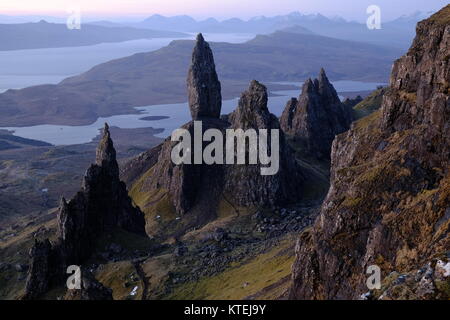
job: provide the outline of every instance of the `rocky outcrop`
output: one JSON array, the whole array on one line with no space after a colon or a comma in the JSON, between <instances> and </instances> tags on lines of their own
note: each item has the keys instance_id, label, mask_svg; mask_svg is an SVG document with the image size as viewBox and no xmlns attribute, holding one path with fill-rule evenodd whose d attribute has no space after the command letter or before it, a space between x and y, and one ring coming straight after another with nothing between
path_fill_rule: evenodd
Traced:
<instances>
[{"instance_id":1,"label":"rocky outcrop","mask_svg":"<svg viewBox=\"0 0 450 320\"><path fill-rule=\"evenodd\" d=\"M417 35L408 53L394 63L389 88L384 96L381 109L355 123L350 131L338 136L333 143L332 152L331 187L313 229L303 233L299 238L296 249L296 260L293 266L293 284L290 298L301 299L347 299L358 298L369 291L366 285L367 268L372 265L378 265L382 272L382 288L364 295L377 298L418 299L448 298L448 275L439 274L438 265L448 266L450 242L450 216L449 212L450 194L450 115L449 94L450 72L449 63L450 33L450 5L417 25Z\"/></svg>"},{"instance_id":2,"label":"rocky outcrop","mask_svg":"<svg viewBox=\"0 0 450 320\"><path fill-rule=\"evenodd\" d=\"M96 163L91 165L84 177L81 190L69 202L62 198L58 214L58 230L57 239L51 246L48 240L41 242L37 241L30 253L32 263L28 277L25 299L31 299L36 298L42 294L50 287L59 283L65 273L67 265L80 265L88 259L93 253L96 241L103 233L114 228L121 228L130 232L145 236L145 222L143 214L140 209L133 206L125 185L119 178L119 169L116 158L116 154L107 124L105 124L103 136L97 148Z\"/></svg>"},{"instance_id":3,"label":"rocky outcrop","mask_svg":"<svg viewBox=\"0 0 450 320\"><path fill-rule=\"evenodd\" d=\"M30 257L32 257L31 264L28 272L29 272L28 280L26 284L25 292L26 292L22 299L28 300L38 298L40 294L47 291L49 287L52 263L52 258L53 254L52 247L50 241L47 239L43 241L35 240L34 246L31 249L29 253Z\"/></svg>"},{"instance_id":4,"label":"rocky outcrop","mask_svg":"<svg viewBox=\"0 0 450 320\"><path fill-rule=\"evenodd\" d=\"M172 160L171 155L172 150L178 142L172 142L169 136L163 144L159 153L157 162L150 170L154 173L145 181L142 192L150 193L161 190L168 194L175 209L178 214L184 214L197 205L204 208L207 211L214 207L214 203L223 185L223 170L222 165L195 164L193 153L191 159L191 164L180 164L176 165ZM209 118L205 118L201 120L202 129L201 134L210 129L220 129L223 133L228 123L219 119ZM194 136L194 122L192 121L180 127L190 132L192 139Z\"/></svg>"},{"instance_id":5,"label":"rocky outcrop","mask_svg":"<svg viewBox=\"0 0 450 320\"><path fill-rule=\"evenodd\" d=\"M336 135L348 130L352 121L351 107L341 103L336 91L328 79L323 69L321 69L318 79L313 80L309 79L303 84L302 92L298 100L294 98L288 101L280 119L281 127L288 135L292 136L303 144L303 148L316 157L326 159L330 157L331 144Z\"/></svg>"},{"instance_id":6,"label":"rocky outcrop","mask_svg":"<svg viewBox=\"0 0 450 320\"><path fill-rule=\"evenodd\" d=\"M142 212L137 208L133 206L125 185L119 178L119 170L116 158L116 153L110 135L108 125L105 124L103 136L98 146L96 156L96 164L91 165L86 172L82 185L82 190L76 194L74 198L67 202L62 199L58 216L59 226L59 238L68 265L76 264L90 257L96 238L108 228L119 227L130 232L145 235L145 221Z\"/></svg>"},{"instance_id":7,"label":"rocky outcrop","mask_svg":"<svg viewBox=\"0 0 450 320\"><path fill-rule=\"evenodd\" d=\"M214 57L209 45L204 39L202 34L198 34L196 43L192 55L192 61L188 73L187 82L189 106L192 117L194 120L205 117L219 118L220 116L222 100L221 91L221 86L215 68Z\"/></svg>"},{"instance_id":8,"label":"rocky outcrop","mask_svg":"<svg viewBox=\"0 0 450 320\"><path fill-rule=\"evenodd\" d=\"M163 144L161 143L153 148L144 152L143 152L123 165L121 168L120 177L127 185L132 185L139 177L141 173L147 171L157 163L159 155L161 151Z\"/></svg>"},{"instance_id":9,"label":"rocky outcrop","mask_svg":"<svg viewBox=\"0 0 450 320\"><path fill-rule=\"evenodd\" d=\"M167 195L177 214L185 214L195 206L206 212L211 211L219 196L223 185L223 171L220 165L207 165L203 163L195 163L192 151L190 164L184 163L175 165L171 157L172 149L179 142L172 142L170 136L164 143L148 152L151 156L147 156L147 161L133 161L140 163L139 167L145 170L140 170L141 174L150 170L155 173L143 182L140 192L149 194L154 193L163 193ZM192 55L192 63L188 71L187 82L189 106L193 120L181 127L190 133L193 141L194 135L194 121L201 121L201 134L210 129L218 129L223 132L228 125L227 121L220 120L221 102L221 86L216 73L213 55L208 43L204 39L199 33ZM158 159L150 165L151 159Z\"/></svg>"},{"instance_id":10,"label":"rocky outcrop","mask_svg":"<svg viewBox=\"0 0 450 320\"><path fill-rule=\"evenodd\" d=\"M146 199L139 204L149 210L163 200L170 203L163 208L173 207L176 214L184 219L183 228L195 228L215 218L220 201L245 206L263 207L293 201L300 192L302 178L292 152L286 143L277 118L267 109L267 89L256 81L252 81L248 90L242 94L237 108L233 113L219 118L220 108L220 87L214 67L212 52L200 34L193 52L193 63L188 74L188 86L190 106L193 120L181 127L188 131L193 139L196 120L201 120L201 135L210 128L221 131L225 149L226 129L254 129L258 132L262 129L269 129L269 155L272 149L270 134L271 129L279 130L280 169L273 175L262 176L260 164L252 165L226 165L222 163L206 164L202 158L201 163L195 163L193 153L191 153L191 163L174 164L171 157L172 148L180 142L173 142L169 137L159 148L157 160L151 168L143 163L137 166L145 169L141 174L141 179L137 179L133 187L136 199ZM211 142L203 142L203 150ZM226 162L226 152L224 152L223 162ZM192 138L191 151L195 148ZM212 109L206 109L212 106L216 106Z\"/></svg>"},{"instance_id":11,"label":"rocky outcrop","mask_svg":"<svg viewBox=\"0 0 450 320\"><path fill-rule=\"evenodd\" d=\"M276 152L273 147L274 143L278 144L279 156L279 167L276 173L272 175L261 175L261 164L231 165L227 167L225 177L225 191L236 204L243 206L272 206L278 204L285 203L299 198L303 178L294 156L293 152L286 142L277 117L269 112L267 105L268 98L266 86L254 80L250 84L249 88L241 96L237 108L228 118L231 124L230 128L236 130L240 129L244 130L253 129L259 134L261 129L266 129L268 133L267 146L268 153ZM278 141L272 141L270 135L271 130L276 130L280 133ZM246 152L249 153L249 147L246 145Z\"/></svg>"}]
</instances>

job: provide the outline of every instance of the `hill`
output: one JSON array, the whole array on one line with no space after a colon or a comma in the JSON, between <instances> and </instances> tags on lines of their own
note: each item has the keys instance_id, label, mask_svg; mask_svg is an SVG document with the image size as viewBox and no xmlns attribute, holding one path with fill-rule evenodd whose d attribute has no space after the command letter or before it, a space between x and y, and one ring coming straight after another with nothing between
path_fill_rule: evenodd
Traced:
<instances>
[{"instance_id":1,"label":"hill","mask_svg":"<svg viewBox=\"0 0 450 320\"><path fill-rule=\"evenodd\" d=\"M78 76L69 78L56 85L41 85L18 90L10 90L0 95L0 126L25 126L45 123L77 125L93 123L98 117L137 112L131 106L185 102L185 78L183 70L187 70L193 41L177 40L156 51L138 54L101 64ZM355 42L340 40L317 35L282 32L278 31L270 35L260 35L245 43L238 44L220 43L210 43L216 55L217 72L223 80L224 98L237 97L251 79L260 79L266 82L287 81L301 81L313 76L322 67L327 69L329 77L333 80L347 79L366 81L386 81L391 65L400 50Z\"/></svg>"},{"instance_id":2,"label":"hill","mask_svg":"<svg viewBox=\"0 0 450 320\"><path fill-rule=\"evenodd\" d=\"M69 30L65 24L51 23L41 20L40 22L34 23L4 24L0 24L0 51L45 48L84 46L107 42L117 42L140 39L161 38L161 37L174 38L181 38L188 36L182 32L156 30L140 29L129 27L114 27L114 28L96 25L82 24L80 30Z\"/></svg>"},{"instance_id":3,"label":"hill","mask_svg":"<svg viewBox=\"0 0 450 320\"><path fill-rule=\"evenodd\" d=\"M213 18L197 21L191 17L187 16L181 16L167 17L159 15L153 15L141 22L132 24L134 27L145 28L160 29L189 32L235 33L246 33L269 34L275 31L295 26L300 26L320 35L332 37L347 40L358 41L380 45L394 46L406 50L414 36L415 24L419 21L429 16L431 13L423 13L419 12L409 16L403 16L392 21L383 22L381 29L373 30L369 30L365 23L352 21L348 21L342 18L330 18L320 14L305 14L298 12L293 12L286 15L281 15L270 17L262 16L256 17L246 20L235 18L219 21Z\"/></svg>"}]
</instances>

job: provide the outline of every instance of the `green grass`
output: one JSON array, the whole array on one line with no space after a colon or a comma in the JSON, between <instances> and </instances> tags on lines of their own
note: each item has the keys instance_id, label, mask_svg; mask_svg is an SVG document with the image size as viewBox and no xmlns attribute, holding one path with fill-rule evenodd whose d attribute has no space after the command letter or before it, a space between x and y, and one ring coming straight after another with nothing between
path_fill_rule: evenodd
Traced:
<instances>
[{"instance_id":1,"label":"green grass","mask_svg":"<svg viewBox=\"0 0 450 320\"><path fill-rule=\"evenodd\" d=\"M167 191L162 188L150 191L146 191L144 187L146 181L151 178L154 169L152 167L134 183L129 193L129 194L133 201L145 214L146 226L147 233L151 234L153 236L157 236L161 233L169 234L173 230L176 217L178 216Z\"/></svg>"},{"instance_id":2,"label":"green grass","mask_svg":"<svg viewBox=\"0 0 450 320\"><path fill-rule=\"evenodd\" d=\"M96 279L105 286L112 289L113 293L112 294L114 300L140 300L143 292L143 285L137 275L136 270L132 263L128 261L122 261L120 262L109 263L102 266L101 270L98 270L96 274ZM136 296L129 296L135 286L138 287Z\"/></svg>"},{"instance_id":3,"label":"green grass","mask_svg":"<svg viewBox=\"0 0 450 320\"><path fill-rule=\"evenodd\" d=\"M353 115L356 120L358 120L369 115L380 108L381 106L383 97L387 90L387 88L382 88L374 91L367 97L353 108Z\"/></svg>"},{"instance_id":4,"label":"green grass","mask_svg":"<svg viewBox=\"0 0 450 320\"><path fill-rule=\"evenodd\" d=\"M290 275L291 267L295 257L293 253L293 240L289 239L272 248L271 250L243 263L236 263L231 265L230 268L219 274L209 277L202 278L199 281L186 283L176 287L167 299L202 299L207 300L222 299L226 300L233 299L243 299L251 295L262 293L258 298L263 299L277 298L274 294L280 294L281 289L275 285L285 278Z\"/></svg>"}]
</instances>

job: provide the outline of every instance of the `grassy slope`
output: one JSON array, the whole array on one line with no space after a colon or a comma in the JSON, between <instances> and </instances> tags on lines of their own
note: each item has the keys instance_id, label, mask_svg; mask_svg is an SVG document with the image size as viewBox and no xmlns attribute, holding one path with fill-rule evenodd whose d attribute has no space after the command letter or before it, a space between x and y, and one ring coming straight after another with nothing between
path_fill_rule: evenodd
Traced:
<instances>
[{"instance_id":1,"label":"grassy slope","mask_svg":"<svg viewBox=\"0 0 450 320\"><path fill-rule=\"evenodd\" d=\"M381 107L383 96L386 92L387 88L381 88L383 89L378 89L374 91L367 97L353 108L353 117L357 120L367 116Z\"/></svg>"},{"instance_id":2,"label":"grassy slope","mask_svg":"<svg viewBox=\"0 0 450 320\"><path fill-rule=\"evenodd\" d=\"M282 241L279 245L272 248L267 252L245 261L231 265L228 269L223 272L213 276L204 278L197 282L192 282L183 284L177 287L165 298L172 299L188 299L211 300L244 299L253 295L257 295L258 299L277 299L282 295L287 287L287 283L283 280L290 275L292 263L294 259L293 239L289 238Z\"/></svg>"}]
</instances>

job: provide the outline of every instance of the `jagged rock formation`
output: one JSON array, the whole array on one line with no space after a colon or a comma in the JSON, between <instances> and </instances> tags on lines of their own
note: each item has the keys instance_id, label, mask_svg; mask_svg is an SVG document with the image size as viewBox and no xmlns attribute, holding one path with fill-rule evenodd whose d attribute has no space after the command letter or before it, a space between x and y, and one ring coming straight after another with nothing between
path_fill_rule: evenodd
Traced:
<instances>
[{"instance_id":1,"label":"jagged rock formation","mask_svg":"<svg viewBox=\"0 0 450 320\"><path fill-rule=\"evenodd\" d=\"M117 226L125 230L139 234L145 235L145 221L142 212L133 206L127 192L126 186L119 178L119 170L116 158L116 153L110 135L108 125L105 124L103 136L98 146L96 154L96 164L91 165L86 172L83 182L81 191L76 194L74 198L67 203L62 199L58 217L59 225L59 234L67 262L72 265L71 261L83 261L88 258L92 251L86 248L92 248L97 237L107 229Z\"/></svg>"},{"instance_id":2,"label":"jagged rock formation","mask_svg":"<svg viewBox=\"0 0 450 320\"><path fill-rule=\"evenodd\" d=\"M221 92L221 86L215 69L215 65L212 51L200 32L197 37L197 41L192 54L192 62L188 72L187 82L189 107L193 119L208 117L219 118L220 114L222 101Z\"/></svg>"},{"instance_id":3,"label":"jagged rock formation","mask_svg":"<svg viewBox=\"0 0 450 320\"><path fill-rule=\"evenodd\" d=\"M144 187L147 193L157 190L163 190L170 195L170 199L178 214L184 214L190 210L193 206L202 202L205 209L211 209L213 200L219 194L223 184L222 178L223 174L222 165L194 164L194 159L192 154L191 164L183 164L175 165L172 160L171 155L172 149L178 142L172 142L169 137L163 144L156 163L151 169L154 173L145 183ZM222 131L228 126L228 123L219 119L209 118L204 118L202 121L202 134L209 129L218 129ZM182 128L190 131L191 137L194 137L194 122L192 121L182 126Z\"/></svg>"},{"instance_id":4,"label":"jagged rock formation","mask_svg":"<svg viewBox=\"0 0 450 320\"><path fill-rule=\"evenodd\" d=\"M323 69L321 69L318 79L313 80L309 79L303 84L302 92L298 100L294 98L288 101L280 119L281 127L287 134L302 142L306 151L319 158L329 158L332 142L335 136L349 129L352 120L351 107L341 103L336 91L328 79Z\"/></svg>"},{"instance_id":5,"label":"jagged rock formation","mask_svg":"<svg viewBox=\"0 0 450 320\"><path fill-rule=\"evenodd\" d=\"M381 110L355 123L350 131L338 136L333 144L332 152L331 187L313 229L301 235L296 248L297 257L293 267L293 284L290 298L303 299L341 299L356 298L369 290L365 284L367 266L378 265L382 271L383 286L379 293L374 292L373 296L382 298L413 299L449 298L448 287L449 277L439 270L448 265L450 242L449 232L450 226L450 111L449 94L450 72L449 64L450 32L450 5L417 25L417 35L408 53L395 62L390 81L390 88L384 96Z\"/></svg>"},{"instance_id":6,"label":"jagged rock formation","mask_svg":"<svg viewBox=\"0 0 450 320\"><path fill-rule=\"evenodd\" d=\"M150 151L152 158L158 160L150 167L146 161L139 161L147 171L152 170L155 174L145 182L142 191L147 193L160 192L167 194L177 213L184 214L196 205L203 207L206 211L210 210L219 194L223 184L222 178L223 174L222 166L199 164L194 163L193 152L191 164L184 164L175 165L171 158L172 149L178 142L172 142L169 136L164 143ZM218 129L222 131L228 126L227 122L220 119L221 103L221 86L216 73L213 55L208 43L204 39L199 33L192 55L192 63L188 71L187 84L190 109L193 121L181 126L190 132L192 139L194 135L194 120L202 120L202 134L209 129Z\"/></svg>"},{"instance_id":7,"label":"jagged rock formation","mask_svg":"<svg viewBox=\"0 0 450 320\"><path fill-rule=\"evenodd\" d=\"M139 205L148 208L154 206L162 201L170 202L163 208L173 207L177 215L190 214L190 222L185 222L185 228L197 227L215 218L219 202L224 199L243 206L266 206L293 200L300 191L301 178L299 169L284 139L283 133L280 131L280 170L276 175L261 177L260 165L237 165L211 164L194 164L194 158L192 153L191 164L173 164L171 157L172 148L179 142L172 142L169 137L158 149L157 161L151 167L141 161L135 161L135 166L144 169L141 173L142 177L132 188L136 199L145 199ZM220 85L216 74L211 50L200 34L193 52L193 62L188 74L189 103L193 120L181 127L191 133L194 138L194 121L200 119L202 124L202 134L209 129L219 129L225 139L227 129L280 129L278 119L267 110L267 89L256 81L251 82L249 90L243 93L236 111L229 115L220 118ZM152 152L153 156L145 155L146 159L153 159L157 156ZM203 142L203 148L210 143ZM296 178L288 180L287 175ZM193 144L191 150L195 150ZM269 152L271 147L269 142Z\"/></svg>"},{"instance_id":8,"label":"jagged rock formation","mask_svg":"<svg viewBox=\"0 0 450 320\"><path fill-rule=\"evenodd\" d=\"M34 245L30 250L29 254L32 258L30 267L28 273L29 271L28 281L27 281L25 290L26 292L25 299L31 299L35 298L40 294L47 291L49 287L49 274L51 274L52 258L53 253L52 248L50 241L47 239L43 241L36 240Z\"/></svg>"},{"instance_id":9,"label":"jagged rock formation","mask_svg":"<svg viewBox=\"0 0 450 320\"><path fill-rule=\"evenodd\" d=\"M267 105L268 97L266 87L253 79L249 87L241 96L236 110L228 116L232 129L255 129L258 133L260 129L268 129L268 150L270 155L273 149L271 144L278 143L280 152L279 156L280 162L279 169L276 174L265 176L261 175L261 165L232 165L228 166L226 173L225 191L236 204L243 206L270 206L284 202L291 201L299 196L303 178L295 161L293 152L287 144L283 133L280 129L279 121L277 117L269 112ZM270 130L279 130L279 141L271 141L270 134ZM247 146L246 153L249 151Z\"/></svg>"},{"instance_id":10,"label":"jagged rock formation","mask_svg":"<svg viewBox=\"0 0 450 320\"><path fill-rule=\"evenodd\" d=\"M97 149L96 164L92 164L86 172L82 185L82 189L68 202L62 198L58 214L58 229L57 240L51 245L47 239L43 242L37 241L30 253L32 263L28 277L26 292L23 299L33 299L38 297L51 286L59 283L68 265L80 265L90 257L94 250L95 243L99 236L108 230L118 227L131 232L145 236L145 222L144 217L140 209L133 206L125 185L119 178L119 170L116 158L116 153L110 135L108 125L105 124L103 135Z\"/></svg>"}]
</instances>

